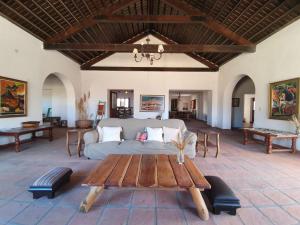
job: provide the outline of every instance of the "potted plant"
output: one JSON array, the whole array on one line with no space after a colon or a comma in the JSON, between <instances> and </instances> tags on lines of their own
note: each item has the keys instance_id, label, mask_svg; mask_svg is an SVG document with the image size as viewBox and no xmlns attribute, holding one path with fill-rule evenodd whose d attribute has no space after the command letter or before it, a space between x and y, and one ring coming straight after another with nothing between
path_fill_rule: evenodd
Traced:
<instances>
[{"instance_id":1,"label":"potted plant","mask_svg":"<svg viewBox=\"0 0 300 225\"><path fill-rule=\"evenodd\" d=\"M79 113L79 120L76 121L76 127L81 128L91 128L93 124L93 119L92 121L93 113L89 114L88 109L88 102L90 98L90 92L86 93L88 94L84 93L84 94L79 100L76 105L77 108Z\"/></svg>"}]
</instances>

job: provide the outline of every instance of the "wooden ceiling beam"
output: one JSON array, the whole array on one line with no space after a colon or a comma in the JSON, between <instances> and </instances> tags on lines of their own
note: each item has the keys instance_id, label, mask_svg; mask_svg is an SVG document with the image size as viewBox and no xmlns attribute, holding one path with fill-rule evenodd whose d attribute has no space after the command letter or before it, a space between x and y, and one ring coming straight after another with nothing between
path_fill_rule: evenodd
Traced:
<instances>
[{"instance_id":1,"label":"wooden ceiling beam","mask_svg":"<svg viewBox=\"0 0 300 225\"><path fill-rule=\"evenodd\" d=\"M71 26L65 30L47 39L46 42L51 43L59 42L64 40L72 35L85 29L89 27L93 26L97 24L97 21L94 19L95 15L92 15L87 17L83 20ZM117 3L115 3L108 7L103 10L99 10L98 13L99 15L104 14L113 14L126 7L137 0L121 0Z\"/></svg>"},{"instance_id":2,"label":"wooden ceiling beam","mask_svg":"<svg viewBox=\"0 0 300 225\"><path fill-rule=\"evenodd\" d=\"M122 67L94 66L90 66L92 67L81 69L83 70L109 71L152 71L156 72L154 71L160 72L158 71L169 72L214 72L218 71L218 70L210 68L206 68L190 67Z\"/></svg>"},{"instance_id":3,"label":"wooden ceiling beam","mask_svg":"<svg viewBox=\"0 0 300 225\"><path fill-rule=\"evenodd\" d=\"M202 23L204 25L215 32L220 34L238 44L244 45L253 44L253 43L238 34L227 28L209 15L207 15L199 9L194 8L189 5L183 1L177 0L164 0L166 3L179 10L183 11L188 14L193 15L197 14L201 14L203 15L205 19Z\"/></svg>"},{"instance_id":4,"label":"wooden ceiling beam","mask_svg":"<svg viewBox=\"0 0 300 225\"><path fill-rule=\"evenodd\" d=\"M49 50L65 50L88 51L97 51L120 52L124 52L128 53L132 52L135 47L140 53L143 48L143 52L150 53L157 52L159 44L146 44L142 46L141 44L114 44L92 43L58 43L50 44L44 43L44 49ZM194 44L177 44L175 45L163 45L164 49L164 53L181 53L202 52L225 53L227 53L255 52L255 45L216 45Z\"/></svg>"},{"instance_id":5,"label":"wooden ceiling beam","mask_svg":"<svg viewBox=\"0 0 300 225\"><path fill-rule=\"evenodd\" d=\"M218 65L217 65L202 57L193 52L194 53L189 53L185 54L187 55L195 60L197 60L199 62L212 69L217 70L219 69ZM173 40L172 40L157 32L153 31L151 31L151 34L155 37L164 42L170 45L173 44L173 45L178 44L178 43Z\"/></svg>"},{"instance_id":6,"label":"wooden ceiling beam","mask_svg":"<svg viewBox=\"0 0 300 225\"><path fill-rule=\"evenodd\" d=\"M119 15L100 15L94 17L97 22L102 23L153 23L151 24L157 23L161 24L162 23L182 24L189 23L201 23L203 22L205 18L201 15L195 15L183 16L177 15L179 16L169 15L158 15L160 16L154 15L125 15L127 16Z\"/></svg>"},{"instance_id":7,"label":"wooden ceiling beam","mask_svg":"<svg viewBox=\"0 0 300 225\"><path fill-rule=\"evenodd\" d=\"M87 69L91 67L91 66L104 59L114 54L114 52L103 52L103 53L89 60L81 65L81 69ZM124 44L129 43L127 44L134 43L139 40L147 36L149 32L148 30L145 31L123 42Z\"/></svg>"}]
</instances>

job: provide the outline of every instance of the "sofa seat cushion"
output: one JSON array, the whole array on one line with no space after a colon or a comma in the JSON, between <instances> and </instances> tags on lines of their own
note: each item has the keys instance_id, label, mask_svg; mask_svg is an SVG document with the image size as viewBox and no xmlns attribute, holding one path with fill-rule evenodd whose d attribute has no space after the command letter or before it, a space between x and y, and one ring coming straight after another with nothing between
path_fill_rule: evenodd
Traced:
<instances>
[{"instance_id":1,"label":"sofa seat cushion","mask_svg":"<svg viewBox=\"0 0 300 225\"><path fill-rule=\"evenodd\" d=\"M129 152L136 151L134 152L141 150L139 149L143 148L143 142L138 141L134 140L128 140L121 142L121 144L119 145L119 149L121 149L125 151L123 152L131 151ZM128 153L123 153L126 154Z\"/></svg>"}]
</instances>

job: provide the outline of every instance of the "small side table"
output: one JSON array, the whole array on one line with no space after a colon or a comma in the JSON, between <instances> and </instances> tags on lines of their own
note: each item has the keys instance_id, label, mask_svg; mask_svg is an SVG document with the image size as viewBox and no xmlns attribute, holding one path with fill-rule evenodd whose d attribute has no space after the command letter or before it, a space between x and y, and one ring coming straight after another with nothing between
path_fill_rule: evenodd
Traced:
<instances>
[{"instance_id":1,"label":"small side table","mask_svg":"<svg viewBox=\"0 0 300 225\"><path fill-rule=\"evenodd\" d=\"M200 139L200 135L203 135L204 137L203 141L199 141L197 142L203 143L204 147L204 153L203 157L206 157L206 154L208 150L208 146L211 146L216 147L217 150L216 153L215 157L217 158L220 151L220 133L215 131L207 130L198 130L197 133L197 138L198 140ZM209 141L209 136L215 136L215 144L210 142Z\"/></svg>"},{"instance_id":2,"label":"small side table","mask_svg":"<svg viewBox=\"0 0 300 225\"><path fill-rule=\"evenodd\" d=\"M77 145L77 149L78 157L82 156L80 155L82 144L84 143L83 138L83 136L85 132L93 130L92 128L83 129L79 128L74 128L72 129L68 129L66 133L66 149L69 155L70 156L71 156L70 145L74 144ZM77 139L76 143L70 143L70 134L71 134L73 133L77 134Z\"/></svg>"}]
</instances>

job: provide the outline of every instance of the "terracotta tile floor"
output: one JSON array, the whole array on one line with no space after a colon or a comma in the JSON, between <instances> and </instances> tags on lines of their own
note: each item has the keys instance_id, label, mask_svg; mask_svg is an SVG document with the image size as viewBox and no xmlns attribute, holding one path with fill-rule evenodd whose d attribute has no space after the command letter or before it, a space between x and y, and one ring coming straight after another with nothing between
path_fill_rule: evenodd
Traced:
<instances>
[{"instance_id":1,"label":"terracotta tile floor","mask_svg":"<svg viewBox=\"0 0 300 225\"><path fill-rule=\"evenodd\" d=\"M54 142L50 143L46 140L39 140L31 144L23 144L21 153L15 153L12 147L0 149L0 224L40 224L63 225L67 224L110 225L178 225L189 225L212 224L216 225L237 224L247 224L251 225L264 224L300 224L300 154L293 155L288 153L275 153L268 155L264 153L264 146L255 144L243 146L240 133L230 131L222 132L221 139L221 153L218 159L214 158L215 149L210 149L207 158L202 158L202 151L197 156L195 161L204 174L220 176L229 184L241 201L242 209L238 210L238 216L231 216L226 214L216 215L210 214L210 220L205 222L200 220L197 216L191 197L185 192L151 191L118 191L106 190L89 213L85 214L78 212L80 202L86 196L88 189L80 186L81 182L92 168L96 165L97 161L77 157L73 148L73 157L66 156L64 130L56 129ZM74 171L71 182L63 188L60 194L54 199L41 198L33 201L31 194L27 192L27 188L37 177L55 166L64 166L71 167ZM196 122L186 124L193 130L203 124Z\"/></svg>"}]
</instances>

